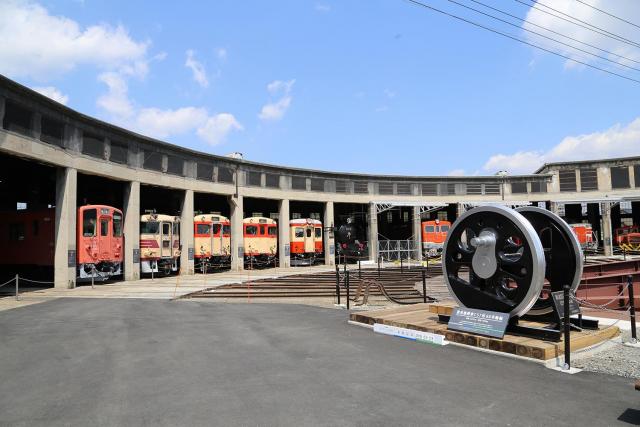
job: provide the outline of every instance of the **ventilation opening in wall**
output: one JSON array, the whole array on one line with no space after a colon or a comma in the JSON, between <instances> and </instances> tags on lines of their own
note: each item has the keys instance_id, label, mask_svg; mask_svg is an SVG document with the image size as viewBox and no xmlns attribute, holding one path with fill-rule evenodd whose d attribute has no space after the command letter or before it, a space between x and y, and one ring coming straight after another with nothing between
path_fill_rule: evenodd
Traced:
<instances>
[{"instance_id":1,"label":"ventilation opening in wall","mask_svg":"<svg viewBox=\"0 0 640 427\"><path fill-rule=\"evenodd\" d=\"M42 141L55 146L63 147L64 143L64 125L63 123L45 116L42 116L41 125L41 136L40 138Z\"/></svg>"},{"instance_id":2,"label":"ventilation opening in wall","mask_svg":"<svg viewBox=\"0 0 640 427\"><path fill-rule=\"evenodd\" d=\"M104 149L104 138L92 133L87 132L83 132L82 153L97 158L104 159L105 152Z\"/></svg>"},{"instance_id":3,"label":"ventilation opening in wall","mask_svg":"<svg viewBox=\"0 0 640 427\"><path fill-rule=\"evenodd\" d=\"M19 133L28 136L32 136L32 121L33 115L32 111L24 107L9 100L5 101L5 112L3 120L3 129Z\"/></svg>"},{"instance_id":4,"label":"ventilation opening in wall","mask_svg":"<svg viewBox=\"0 0 640 427\"><path fill-rule=\"evenodd\" d=\"M126 143L112 140L111 143L110 157L110 161L117 163L123 164L127 164L128 152L128 147Z\"/></svg>"}]
</instances>

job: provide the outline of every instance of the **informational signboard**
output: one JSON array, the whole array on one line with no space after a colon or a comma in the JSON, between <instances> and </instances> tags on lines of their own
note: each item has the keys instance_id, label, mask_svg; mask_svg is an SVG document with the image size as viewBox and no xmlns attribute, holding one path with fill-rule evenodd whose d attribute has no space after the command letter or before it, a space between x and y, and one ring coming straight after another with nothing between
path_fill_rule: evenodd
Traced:
<instances>
[{"instance_id":1,"label":"informational signboard","mask_svg":"<svg viewBox=\"0 0 640 427\"><path fill-rule=\"evenodd\" d=\"M284 248L285 256L290 256L290 244L285 244Z\"/></svg>"},{"instance_id":2,"label":"informational signboard","mask_svg":"<svg viewBox=\"0 0 640 427\"><path fill-rule=\"evenodd\" d=\"M76 250L68 250L68 266L69 268L73 267L75 268L77 263L76 258Z\"/></svg>"},{"instance_id":3,"label":"informational signboard","mask_svg":"<svg viewBox=\"0 0 640 427\"><path fill-rule=\"evenodd\" d=\"M189 261L193 261L194 259L194 249L193 247L189 247L188 250L188 259Z\"/></svg>"},{"instance_id":4,"label":"informational signboard","mask_svg":"<svg viewBox=\"0 0 640 427\"><path fill-rule=\"evenodd\" d=\"M239 246L238 249L238 257L239 259L243 259L244 255L244 248L243 246Z\"/></svg>"},{"instance_id":5,"label":"informational signboard","mask_svg":"<svg viewBox=\"0 0 640 427\"><path fill-rule=\"evenodd\" d=\"M564 291L551 292L556 311L561 319L564 317ZM580 308L578 303L573 293L571 293L569 300L569 315L576 315L580 314Z\"/></svg>"},{"instance_id":6,"label":"informational signboard","mask_svg":"<svg viewBox=\"0 0 640 427\"><path fill-rule=\"evenodd\" d=\"M507 326L509 321L509 315L504 313L460 307L454 308L448 324L448 329L488 336L498 338L503 338Z\"/></svg>"},{"instance_id":7,"label":"informational signboard","mask_svg":"<svg viewBox=\"0 0 640 427\"><path fill-rule=\"evenodd\" d=\"M331 244L329 248L330 252L330 255L334 255L335 253L335 247L332 245Z\"/></svg>"},{"instance_id":8,"label":"informational signboard","mask_svg":"<svg viewBox=\"0 0 640 427\"><path fill-rule=\"evenodd\" d=\"M374 332L394 336L411 340L421 342L439 345L444 345L448 344L443 335L403 328L376 323L373 326Z\"/></svg>"},{"instance_id":9,"label":"informational signboard","mask_svg":"<svg viewBox=\"0 0 640 427\"><path fill-rule=\"evenodd\" d=\"M133 251L133 263L135 264L139 264L140 262L140 249L138 248L134 248Z\"/></svg>"}]
</instances>

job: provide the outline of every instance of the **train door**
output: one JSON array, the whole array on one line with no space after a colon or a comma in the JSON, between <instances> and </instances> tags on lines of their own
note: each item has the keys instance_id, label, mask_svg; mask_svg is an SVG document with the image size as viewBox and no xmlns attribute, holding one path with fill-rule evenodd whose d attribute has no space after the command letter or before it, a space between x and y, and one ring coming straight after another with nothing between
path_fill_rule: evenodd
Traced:
<instances>
[{"instance_id":1,"label":"train door","mask_svg":"<svg viewBox=\"0 0 640 427\"><path fill-rule=\"evenodd\" d=\"M323 240L322 232L322 228L316 225L314 230L315 232L314 240L315 244L315 252L318 253L322 252Z\"/></svg>"},{"instance_id":2,"label":"train door","mask_svg":"<svg viewBox=\"0 0 640 427\"><path fill-rule=\"evenodd\" d=\"M98 249L101 259L110 259L111 249L112 251L113 240L111 236L111 226L112 218L110 214L109 209L101 208L98 223L98 230L99 234L98 243Z\"/></svg>"},{"instance_id":3,"label":"train door","mask_svg":"<svg viewBox=\"0 0 640 427\"><path fill-rule=\"evenodd\" d=\"M212 256L217 256L221 254L222 248L222 238L223 238L221 230L222 227L220 223L215 223L212 225L211 242L211 252Z\"/></svg>"},{"instance_id":4,"label":"train door","mask_svg":"<svg viewBox=\"0 0 640 427\"><path fill-rule=\"evenodd\" d=\"M180 224L181 223L176 220L172 225L172 251L173 251L172 255L175 259L176 258L180 256Z\"/></svg>"},{"instance_id":5,"label":"train door","mask_svg":"<svg viewBox=\"0 0 640 427\"><path fill-rule=\"evenodd\" d=\"M117 259L122 253L122 247L123 243L122 239L123 233L123 220L122 213L114 211L112 219L112 240L111 245L112 253Z\"/></svg>"},{"instance_id":6,"label":"train door","mask_svg":"<svg viewBox=\"0 0 640 427\"><path fill-rule=\"evenodd\" d=\"M161 251L160 256L163 258L172 258L172 236L171 223L167 222L161 222Z\"/></svg>"},{"instance_id":7,"label":"train door","mask_svg":"<svg viewBox=\"0 0 640 427\"><path fill-rule=\"evenodd\" d=\"M304 250L305 253L311 253L311 254L315 253L315 243L314 238L313 225L308 225L305 227Z\"/></svg>"},{"instance_id":8,"label":"train door","mask_svg":"<svg viewBox=\"0 0 640 427\"><path fill-rule=\"evenodd\" d=\"M223 224L222 227L222 237L221 239L222 243L222 247L221 254L225 255L229 255L230 253L230 235L231 233L230 224Z\"/></svg>"}]
</instances>

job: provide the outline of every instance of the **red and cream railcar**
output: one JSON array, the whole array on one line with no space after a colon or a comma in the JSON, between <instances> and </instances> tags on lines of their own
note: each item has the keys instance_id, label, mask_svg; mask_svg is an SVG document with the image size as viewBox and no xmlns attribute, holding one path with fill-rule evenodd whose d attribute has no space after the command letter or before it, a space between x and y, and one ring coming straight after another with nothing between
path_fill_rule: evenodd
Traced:
<instances>
[{"instance_id":1,"label":"red and cream railcar","mask_svg":"<svg viewBox=\"0 0 640 427\"><path fill-rule=\"evenodd\" d=\"M119 209L103 205L87 205L79 208L77 218L77 254L78 280L84 280L93 278L106 280L113 276L122 274L123 250L123 214Z\"/></svg>"},{"instance_id":2,"label":"red and cream railcar","mask_svg":"<svg viewBox=\"0 0 640 427\"><path fill-rule=\"evenodd\" d=\"M278 233L276 220L264 217L251 217L243 219L243 231L244 247L245 263L258 266L271 264L275 262L277 250L277 237Z\"/></svg>"},{"instance_id":3,"label":"red and cream railcar","mask_svg":"<svg viewBox=\"0 0 640 427\"><path fill-rule=\"evenodd\" d=\"M291 265L313 265L318 254L322 252L322 223L317 220L306 218L308 219L296 219L290 220L290 247Z\"/></svg>"},{"instance_id":4,"label":"red and cream railcar","mask_svg":"<svg viewBox=\"0 0 640 427\"><path fill-rule=\"evenodd\" d=\"M55 247L55 208L33 211L20 211L0 212L0 265L16 267L25 267L36 268L53 266Z\"/></svg>"},{"instance_id":5,"label":"red and cream railcar","mask_svg":"<svg viewBox=\"0 0 640 427\"><path fill-rule=\"evenodd\" d=\"M159 273L167 275L178 271L178 261L181 255L180 240L180 221L179 217L153 213L141 215L140 220L140 266L142 274Z\"/></svg>"},{"instance_id":6,"label":"red and cream railcar","mask_svg":"<svg viewBox=\"0 0 640 427\"><path fill-rule=\"evenodd\" d=\"M194 216L194 230L195 258L196 264L204 272L208 266L221 267L230 265L231 252L230 237L231 232L229 218L218 214L202 214Z\"/></svg>"}]
</instances>

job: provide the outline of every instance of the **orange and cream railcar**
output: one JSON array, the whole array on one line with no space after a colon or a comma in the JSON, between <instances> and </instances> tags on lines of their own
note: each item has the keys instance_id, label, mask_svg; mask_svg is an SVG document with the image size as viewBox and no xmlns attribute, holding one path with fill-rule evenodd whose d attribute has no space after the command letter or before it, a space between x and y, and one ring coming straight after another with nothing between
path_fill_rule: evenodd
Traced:
<instances>
[{"instance_id":1,"label":"orange and cream railcar","mask_svg":"<svg viewBox=\"0 0 640 427\"><path fill-rule=\"evenodd\" d=\"M434 220L424 221L421 223L422 233L422 239L423 253L428 256L435 256L442 251L443 245L446 239L451 226L451 222L443 220Z\"/></svg>"},{"instance_id":2,"label":"orange and cream railcar","mask_svg":"<svg viewBox=\"0 0 640 427\"><path fill-rule=\"evenodd\" d=\"M180 222L179 217L152 213L141 215L140 220L140 264L142 273L161 273L168 275L178 271L178 261L181 255L180 240Z\"/></svg>"},{"instance_id":3,"label":"orange and cream railcar","mask_svg":"<svg viewBox=\"0 0 640 427\"><path fill-rule=\"evenodd\" d=\"M196 264L204 272L208 266L218 267L230 265L230 233L230 222L227 217L217 214L202 214L194 216L194 230L195 258Z\"/></svg>"},{"instance_id":4,"label":"orange and cream railcar","mask_svg":"<svg viewBox=\"0 0 640 427\"><path fill-rule=\"evenodd\" d=\"M577 223L575 224L570 224L571 229L576 236L582 248L588 250L597 250L598 246L598 240L595 233L592 228L592 225L587 223Z\"/></svg>"},{"instance_id":5,"label":"orange and cream railcar","mask_svg":"<svg viewBox=\"0 0 640 427\"><path fill-rule=\"evenodd\" d=\"M77 256L78 280L98 279L106 280L113 276L122 274L123 250L123 212L111 206L99 205L87 205L78 208L77 225Z\"/></svg>"},{"instance_id":6,"label":"orange and cream railcar","mask_svg":"<svg viewBox=\"0 0 640 427\"><path fill-rule=\"evenodd\" d=\"M276 220L264 217L251 217L243 219L243 229L244 247L245 263L251 264L256 266L272 264L275 260L277 251L277 237L278 233Z\"/></svg>"},{"instance_id":7,"label":"orange and cream railcar","mask_svg":"<svg viewBox=\"0 0 640 427\"><path fill-rule=\"evenodd\" d=\"M312 219L294 219L290 221L290 247L291 265L313 265L318 255L322 253L322 222Z\"/></svg>"}]
</instances>

